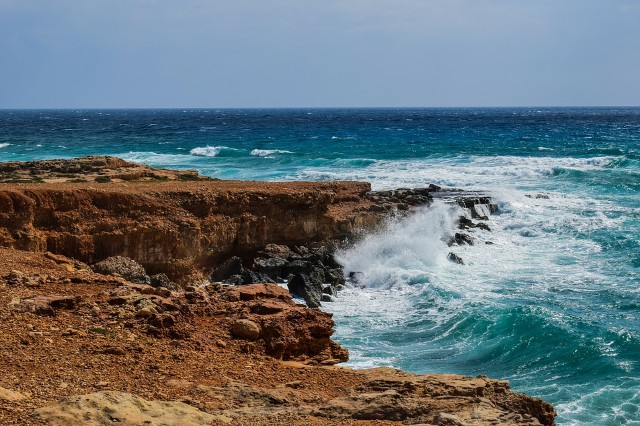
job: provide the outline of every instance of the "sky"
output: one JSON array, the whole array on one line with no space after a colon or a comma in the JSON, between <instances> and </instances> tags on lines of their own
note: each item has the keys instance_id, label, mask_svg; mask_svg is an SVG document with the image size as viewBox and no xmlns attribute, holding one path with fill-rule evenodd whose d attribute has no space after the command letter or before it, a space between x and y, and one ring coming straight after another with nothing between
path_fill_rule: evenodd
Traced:
<instances>
[{"instance_id":1,"label":"sky","mask_svg":"<svg viewBox=\"0 0 640 426\"><path fill-rule=\"evenodd\" d=\"M59 108L386 107L525 106L640 105L640 0L161 0L0 0L0 108Z\"/></svg>"}]
</instances>

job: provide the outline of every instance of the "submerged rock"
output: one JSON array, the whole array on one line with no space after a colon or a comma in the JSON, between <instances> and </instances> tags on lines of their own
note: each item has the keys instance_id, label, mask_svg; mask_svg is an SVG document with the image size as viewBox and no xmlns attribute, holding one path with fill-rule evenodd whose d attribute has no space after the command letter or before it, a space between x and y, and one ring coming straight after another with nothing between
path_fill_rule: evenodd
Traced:
<instances>
[{"instance_id":1,"label":"submerged rock","mask_svg":"<svg viewBox=\"0 0 640 426\"><path fill-rule=\"evenodd\" d=\"M464 265L464 263L463 259L459 256L452 252L449 252L447 258L449 260L455 263L462 265Z\"/></svg>"}]
</instances>

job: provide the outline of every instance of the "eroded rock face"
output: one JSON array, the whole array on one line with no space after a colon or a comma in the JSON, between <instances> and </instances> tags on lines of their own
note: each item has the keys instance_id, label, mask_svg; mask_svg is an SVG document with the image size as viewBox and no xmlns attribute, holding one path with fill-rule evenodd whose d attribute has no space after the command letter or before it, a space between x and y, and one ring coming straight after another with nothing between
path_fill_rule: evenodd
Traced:
<instances>
[{"instance_id":1,"label":"eroded rock face","mask_svg":"<svg viewBox=\"0 0 640 426\"><path fill-rule=\"evenodd\" d=\"M0 245L23 250L60 254L92 264L113 256L128 257L141 264L149 274L164 273L173 279L191 272L194 268L211 267L232 256L255 252L272 243L291 245L352 236L362 229L379 222L382 217L359 209L370 202L364 198L370 184L355 182L308 183L215 182L170 182L88 185L46 184L21 187L0 186Z\"/></svg>"}]
</instances>

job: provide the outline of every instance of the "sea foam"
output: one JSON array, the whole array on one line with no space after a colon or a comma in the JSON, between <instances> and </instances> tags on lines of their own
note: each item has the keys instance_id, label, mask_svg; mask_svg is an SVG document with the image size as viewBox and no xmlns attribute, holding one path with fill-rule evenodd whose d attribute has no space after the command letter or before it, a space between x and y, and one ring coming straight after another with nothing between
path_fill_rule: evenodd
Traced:
<instances>
[{"instance_id":1,"label":"sea foam","mask_svg":"<svg viewBox=\"0 0 640 426\"><path fill-rule=\"evenodd\" d=\"M223 147L219 146L207 146L205 147L197 147L190 150L190 154L198 156L209 157L214 157L218 155L221 151Z\"/></svg>"},{"instance_id":2,"label":"sea foam","mask_svg":"<svg viewBox=\"0 0 640 426\"><path fill-rule=\"evenodd\" d=\"M266 157L271 156L275 154L290 154L294 153L292 151L275 149L274 150L260 149L255 149L251 151L251 156Z\"/></svg>"}]
</instances>

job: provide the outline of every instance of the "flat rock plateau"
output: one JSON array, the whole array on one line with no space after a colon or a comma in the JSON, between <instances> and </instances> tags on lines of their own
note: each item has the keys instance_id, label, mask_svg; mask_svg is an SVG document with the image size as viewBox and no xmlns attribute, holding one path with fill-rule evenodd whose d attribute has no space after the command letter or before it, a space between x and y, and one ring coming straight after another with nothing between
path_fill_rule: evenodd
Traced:
<instances>
[{"instance_id":1,"label":"flat rock plateau","mask_svg":"<svg viewBox=\"0 0 640 426\"><path fill-rule=\"evenodd\" d=\"M0 424L5 425L361 425L423 424L428 425L555 425L555 412L550 403L512 391L506 381L454 375L416 375L389 368L354 370L336 365L348 359L348 350L331 340L334 323L330 313L293 302L290 292L302 292L308 306L329 302L346 280L339 265L333 264L331 250L383 224L390 216L407 214L437 197L447 198L472 211L451 241L451 246L473 242L465 229L487 227L485 214L494 208L485 196L432 188L375 192L363 182L282 183L219 181L199 176L196 172L153 169L110 157L87 157L78 159L22 163L0 163L0 281Z\"/></svg>"}]
</instances>

